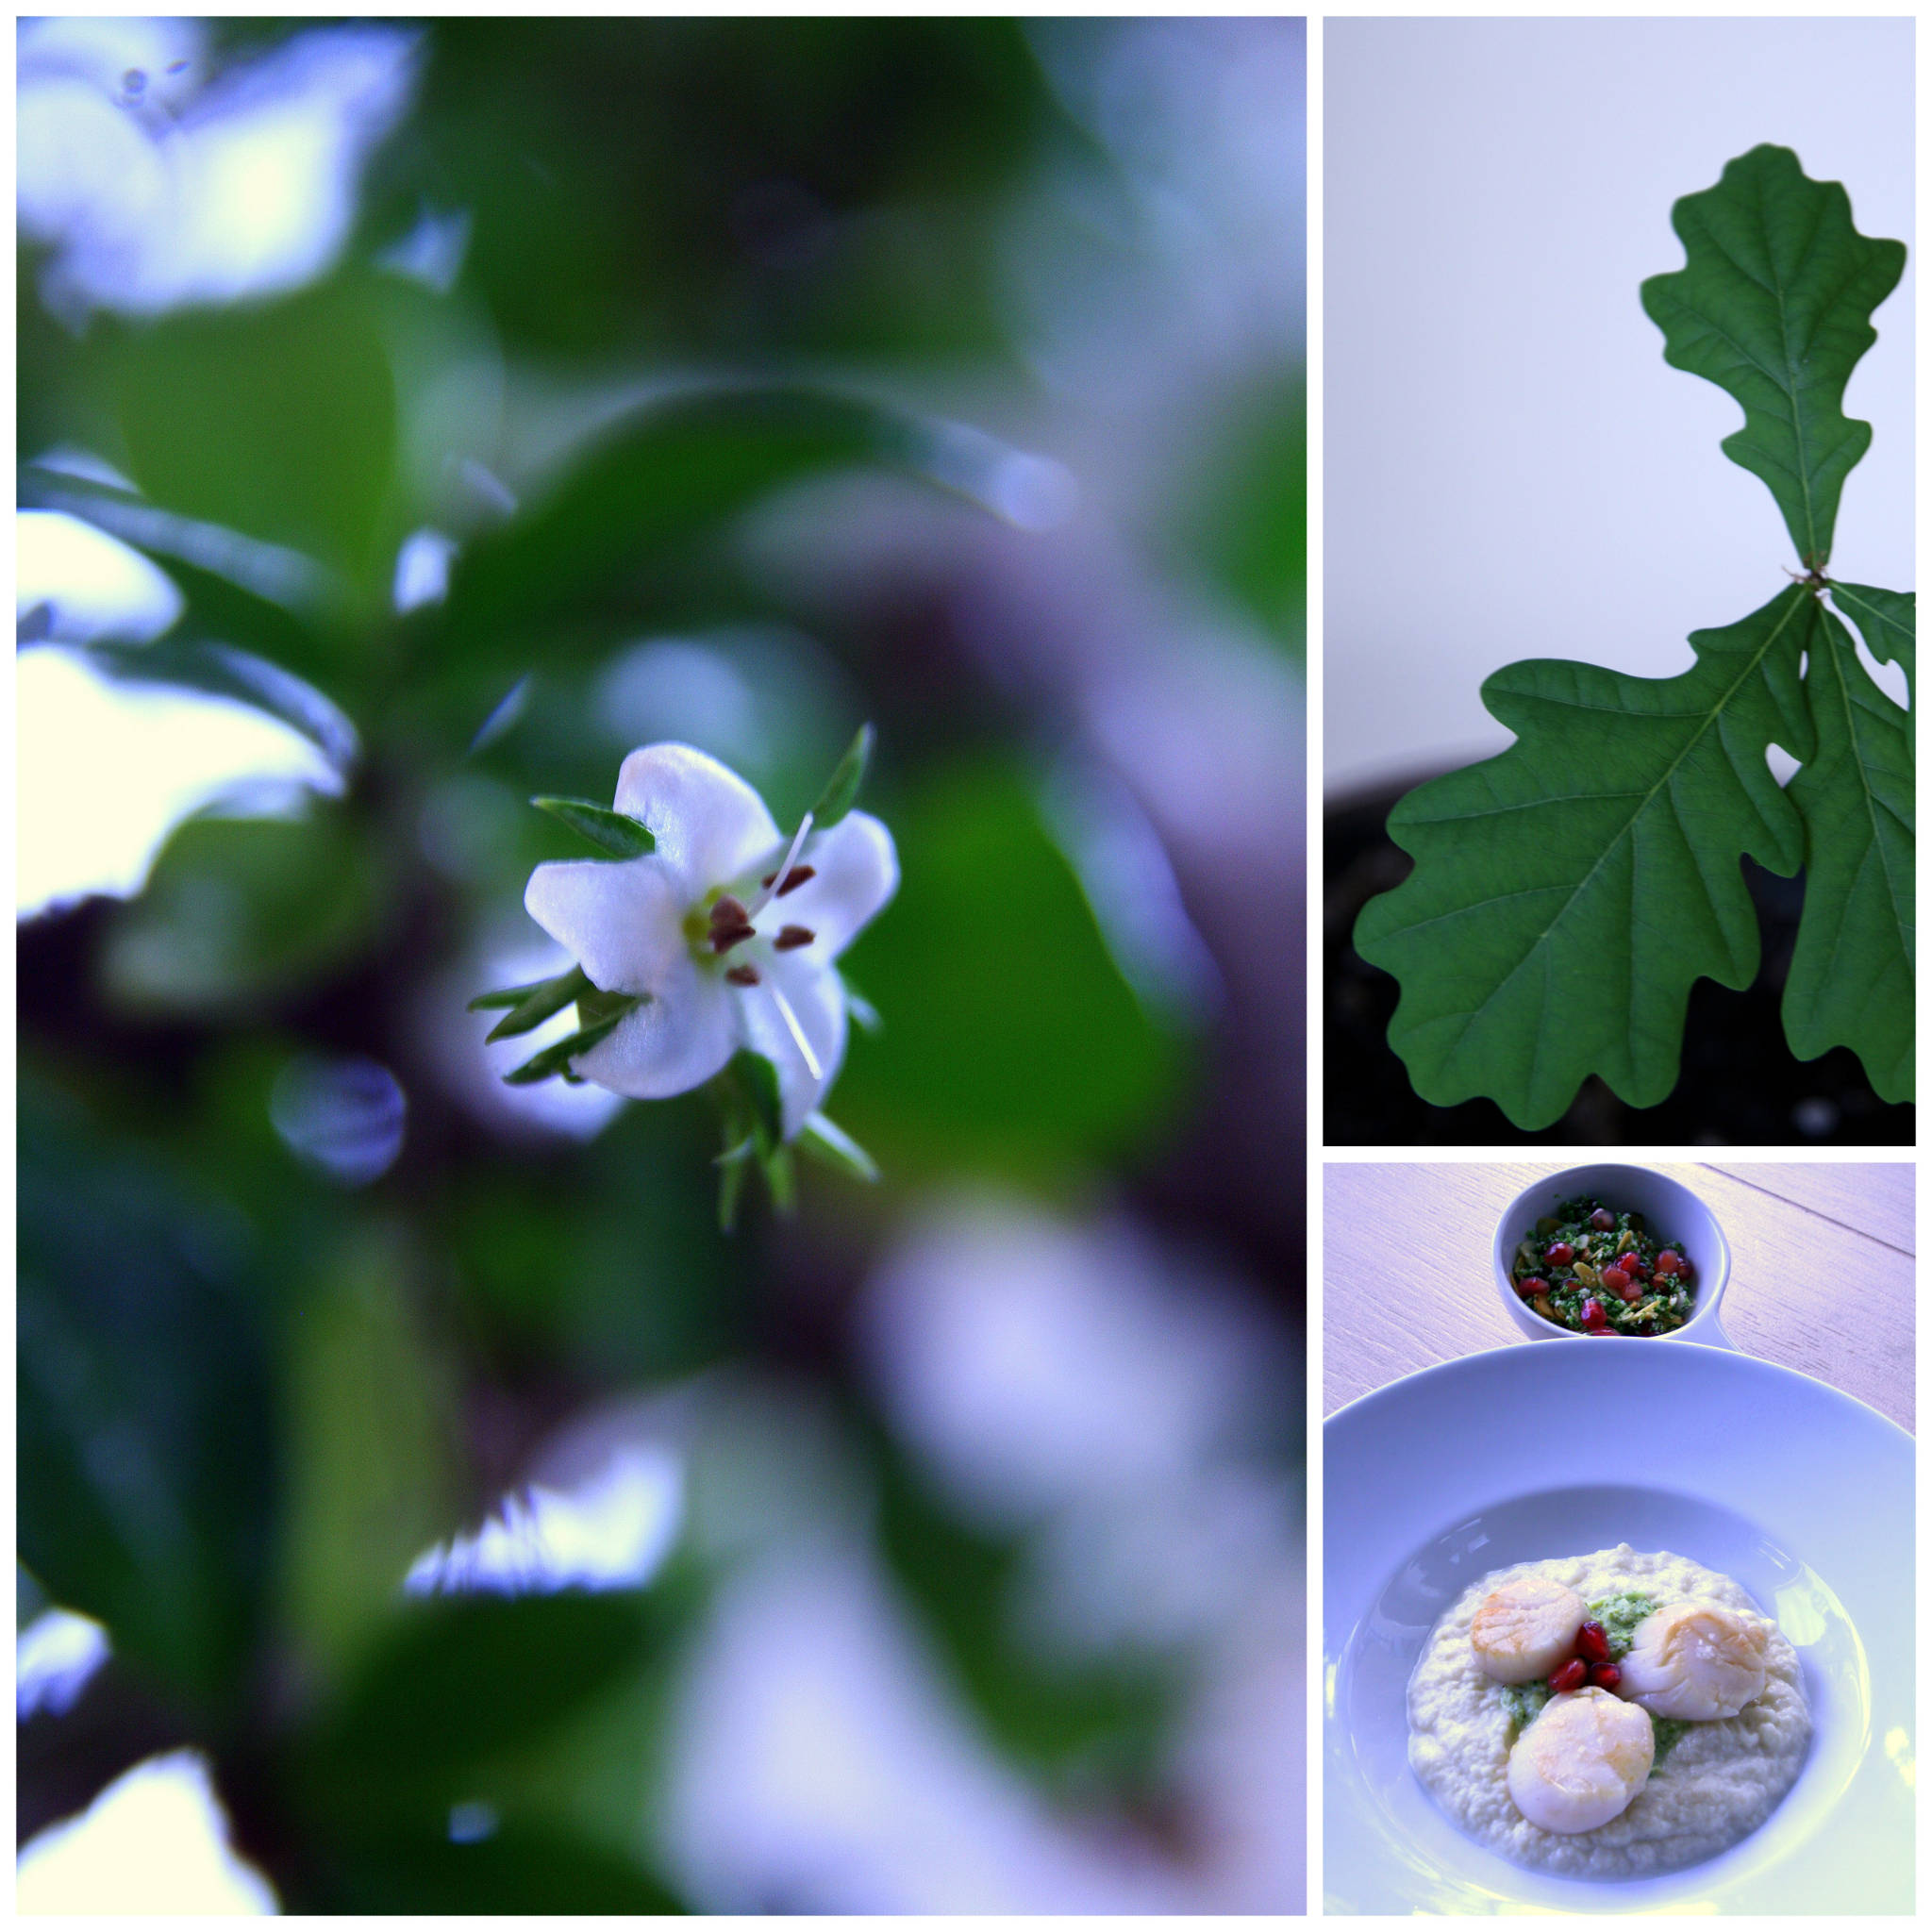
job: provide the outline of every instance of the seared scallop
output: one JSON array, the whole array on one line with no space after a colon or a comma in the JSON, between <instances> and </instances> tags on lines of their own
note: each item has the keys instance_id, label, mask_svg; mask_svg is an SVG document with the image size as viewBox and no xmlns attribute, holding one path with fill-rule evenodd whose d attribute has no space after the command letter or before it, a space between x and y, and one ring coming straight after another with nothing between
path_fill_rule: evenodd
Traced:
<instances>
[{"instance_id":1,"label":"seared scallop","mask_svg":"<svg viewBox=\"0 0 1932 1932\"><path fill-rule=\"evenodd\" d=\"M1622 1814L1647 1781L1654 1758L1654 1727L1645 1712L1594 1687L1554 1697L1522 1734L1508 1757L1507 1778L1510 1797L1527 1822L1552 1833L1574 1834L1594 1829Z\"/></svg>"},{"instance_id":2,"label":"seared scallop","mask_svg":"<svg viewBox=\"0 0 1932 1932\"><path fill-rule=\"evenodd\" d=\"M1621 1664L1620 1693L1659 1717L1700 1722L1735 1716L1764 1690L1767 1674L1769 1627L1757 1617L1712 1603L1690 1600L1668 1605L1637 1624L1629 1650Z\"/></svg>"},{"instance_id":3,"label":"seared scallop","mask_svg":"<svg viewBox=\"0 0 1932 1932\"><path fill-rule=\"evenodd\" d=\"M1493 1681L1509 1686L1546 1676L1573 1654L1578 1631L1589 1614L1584 1600L1567 1586L1532 1574L1509 1579L1491 1591L1474 1613L1471 1628L1471 1643L1479 1668Z\"/></svg>"}]
</instances>

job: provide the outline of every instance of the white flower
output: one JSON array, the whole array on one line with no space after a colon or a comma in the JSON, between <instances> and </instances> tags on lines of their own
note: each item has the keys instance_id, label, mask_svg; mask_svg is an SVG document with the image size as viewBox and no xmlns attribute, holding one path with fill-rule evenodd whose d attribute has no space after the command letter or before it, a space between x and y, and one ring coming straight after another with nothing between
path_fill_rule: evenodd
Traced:
<instances>
[{"instance_id":1,"label":"white flower","mask_svg":"<svg viewBox=\"0 0 1932 1932\"><path fill-rule=\"evenodd\" d=\"M404 116L415 88L420 36L391 25L353 25L308 30L206 81L207 33L194 22L52 17L24 23L17 41L17 221L23 235L52 246L42 287L51 308L77 326L97 308L146 318L186 306L271 297L305 286L335 263L356 225L358 184L366 160Z\"/></svg>"},{"instance_id":2,"label":"white flower","mask_svg":"<svg viewBox=\"0 0 1932 1932\"><path fill-rule=\"evenodd\" d=\"M741 1047L763 1056L777 1069L785 1138L793 1137L821 1102L842 1062L847 1026L845 993L834 961L897 889L898 868L891 835L877 820L855 810L824 832L813 832L809 816L788 842L758 795L742 779L703 753L675 742L638 749L622 765L613 806L653 831L656 851L632 860L547 862L534 872L525 896L530 916L571 951L596 988L642 997L615 1029L572 1063L582 1077L626 1096L655 1100L685 1091L716 1075Z\"/></svg>"}]
</instances>

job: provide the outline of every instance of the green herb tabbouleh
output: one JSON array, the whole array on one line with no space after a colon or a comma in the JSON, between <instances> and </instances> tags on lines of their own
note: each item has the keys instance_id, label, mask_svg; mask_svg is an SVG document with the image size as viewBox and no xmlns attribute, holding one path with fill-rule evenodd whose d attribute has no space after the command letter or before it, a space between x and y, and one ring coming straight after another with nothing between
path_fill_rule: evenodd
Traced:
<instances>
[{"instance_id":1,"label":"green herb tabbouleh","mask_svg":"<svg viewBox=\"0 0 1932 1932\"><path fill-rule=\"evenodd\" d=\"M1563 1201L1553 1214L1541 1217L1518 1244L1511 1269L1512 1281L1521 1298L1542 1317L1579 1333L1644 1336L1665 1335L1683 1326L1693 1309L1695 1291L1692 1264L1675 1245L1654 1237L1640 1214L1617 1210L1587 1195Z\"/></svg>"}]
</instances>

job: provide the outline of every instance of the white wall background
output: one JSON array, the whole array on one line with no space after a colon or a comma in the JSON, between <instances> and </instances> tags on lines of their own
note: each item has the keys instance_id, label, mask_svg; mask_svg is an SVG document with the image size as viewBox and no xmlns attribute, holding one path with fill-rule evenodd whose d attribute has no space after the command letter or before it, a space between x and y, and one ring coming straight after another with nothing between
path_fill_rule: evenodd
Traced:
<instances>
[{"instance_id":1,"label":"white wall background","mask_svg":"<svg viewBox=\"0 0 1932 1932\"><path fill-rule=\"evenodd\" d=\"M1525 656L1577 657L1652 677L1690 668L1689 630L1736 621L1773 596L1796 560L1769 491L1718 449L1742 413L1716 386L1665 365L1661 334L1641 309L1639 282L1684 264L1668 215L1674 199L1715 184L1725 160L1764 141L1793 147L1809 176L1844 182L1860 232L1913 242L1913 28L1910 20L1331 19L1324 25L1324 789L1331 799L1496 752L1511 741L1476 697L1484 675ZM1900 590L1912 589L1913 268L1874 318L1880 339L1853 375L1845 408L1875 426L1872 448L1845 484L1831 564L1837 575ZM1903 679L1877 674L1903 702Z\"/></svg>"}]
</instances>

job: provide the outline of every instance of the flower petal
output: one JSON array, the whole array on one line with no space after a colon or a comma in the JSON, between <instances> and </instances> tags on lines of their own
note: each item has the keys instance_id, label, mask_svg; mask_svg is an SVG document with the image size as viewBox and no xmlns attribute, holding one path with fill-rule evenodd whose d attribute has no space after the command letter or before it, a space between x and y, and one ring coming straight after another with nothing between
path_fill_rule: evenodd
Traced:
<instances>
[{"instance_id":1,"label":"flower petal","mask_svg":"<svg viewBox=\"0 0 1932 1932\"><path fill-rule=\"evenodd\" d=\"M814 941L797 952L797 958L825 964L837 958L853 938L890 900L898 885L899 872L893 841L885 825L868 814L852 812L823 836L808 840L802 858L814 868L815 876L774 903L758 921L760 930L775 934L783 923L813 932Z\"/></svg>"},{"instance_id":2,"label":"flower petal","mask_svg":"<svg viewBox=\"0 0 1932 1932\"><path fill-rule=\"evenodd\" d=\"M738 880L773 853L780 832L756 791L717 760L684 744L665 743L634 750L623 762L615 792L614 809L643 821L658 839L657 857L677 880L686 906L698 902L710 888Z\"/></svg>"},{"instance_id":3,"label":"flower petal","mask_svg":"<svg viewBox=\"0 0 1932 1932\"><path fill-rule=\"evenodd\" d=\"M742 1044L771 1060L776 1069L782 1106L783 1134L792 1139L837 1076L845 1046L847 1022L843 991L836 971L802 957L782 955L759 959L760 983L736 991L734 1000ZM796 1020L819 1070L814 1074L780 1008L781 997Z\"/></svg>"},{"instance_id":4,"label":"flower petal","mask_svg":"<svg viewBox=\"0 0 1932 1932\"><path fill-rule=\"evenodd\" d=\"M689 966L689 953L682 930L683 904L673 876L653 855L627 861L554 861L538 866L526 886L525 906L534 920L573 953L594 985L608 991L658 994L680 960Z\"/></svg>"},{"instance_id":5,"label":"flower petal","mask_svg":"<svg viewBox=\"0 0 1932 1932\"><path fill-rule=\"evenodd\" d=\"M625 1017L611 1034L575 1062L576 1073L609 1091L639 1099L660 1099L683 1092L707 1081L726 1064L735 1047L732 1003L720 977L698 969L686 953L649 1001Z\"/></svg>"}]
</instances>

